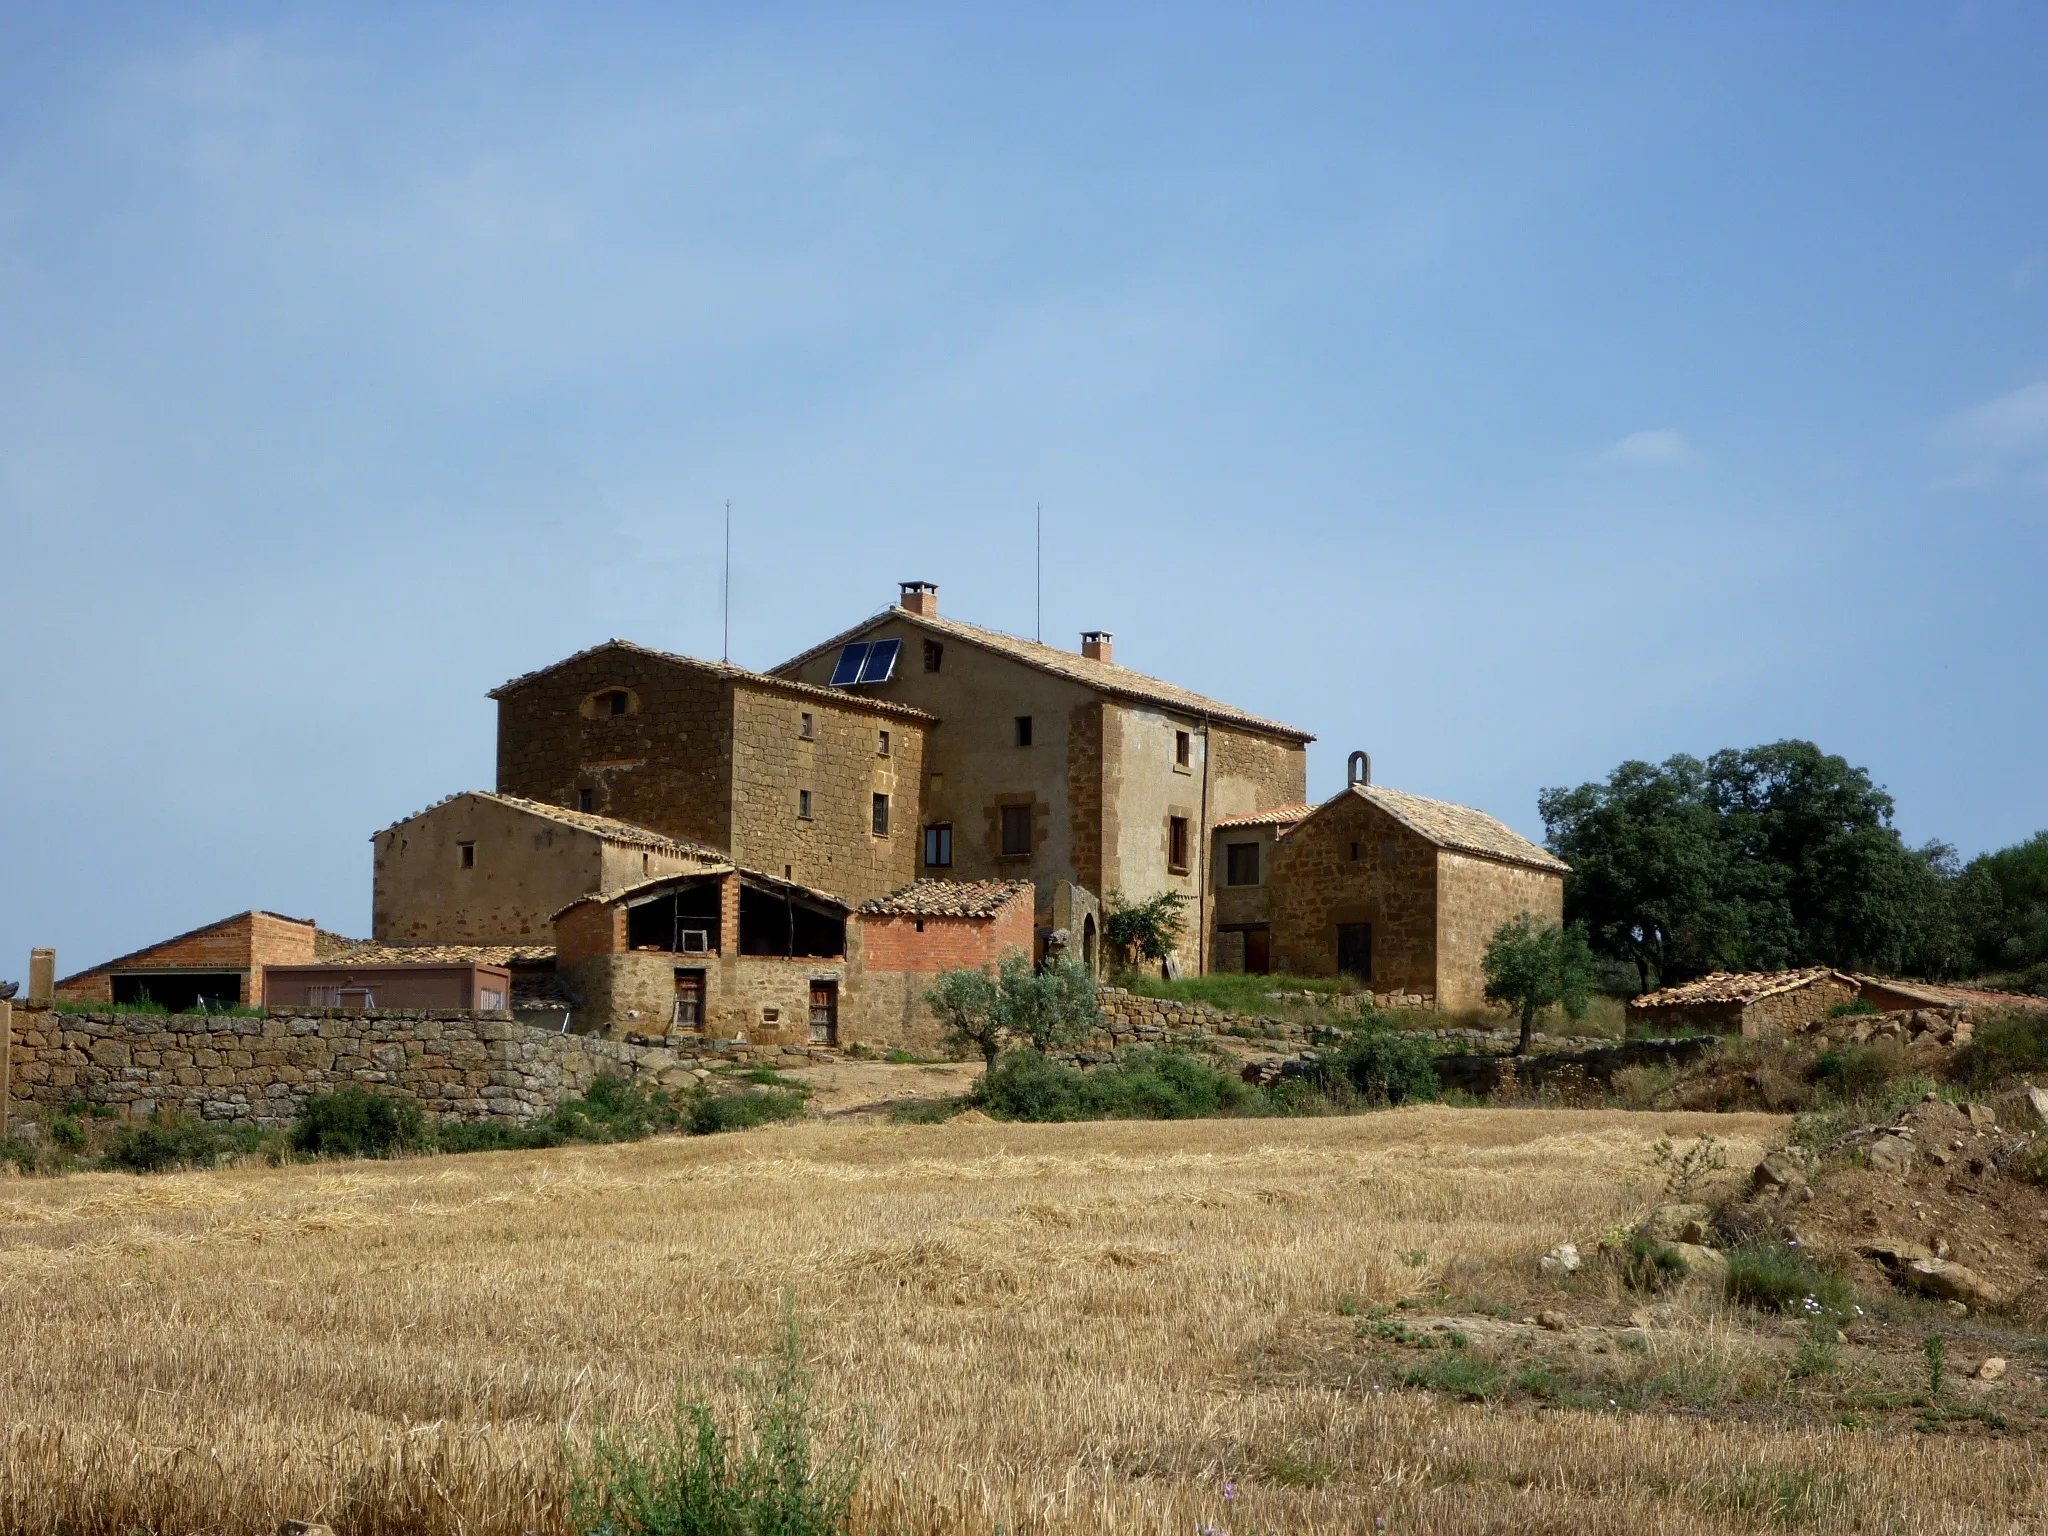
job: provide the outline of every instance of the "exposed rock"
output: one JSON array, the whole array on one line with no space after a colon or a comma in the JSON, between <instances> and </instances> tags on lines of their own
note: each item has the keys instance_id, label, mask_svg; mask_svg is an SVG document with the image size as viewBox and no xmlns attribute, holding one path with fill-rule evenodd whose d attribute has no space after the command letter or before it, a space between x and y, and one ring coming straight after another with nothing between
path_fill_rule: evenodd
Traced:
<instances>
[{"instance_id":1,"label":"exposed rock","mask_svg":"<svg viewBox=\"0 0 2048 1536\"><path fill-rule=\"evenodd\" d=\"M2017 1129L2033 1131L2048 1129L2048 1090L2027 1086L2001 1097L1995 1107L1999 1119L2004 1123Z\"/></svg>"},{"instance_id":2,"label":"exposed rock","mask_svg":"<svg viewBox=\"0 0 2048 1536\"><path fill-rule=\"evenodd\" d=\"M335 1536L333 1529L324 1523L285 1519L279 1524L277 1536Z\"/></svg>"},{"instance_id":3,"label":"exposed rock","mask_svg":"<svg viewBox=\"0 0 2048 1536\"><path fill-rule=\"evenodd\" d=\"M1794 1194L1810 1190L1805 1176L1792 1160L1780 1154L1774 1154L1759 1162L1751 1173L1751 1190L1758 1194Z\"/></svg>"},{"instance_id":4,"label":"exposed rock","mask_svg":"<svg viewBox=\"0 0 2048 1536\"><path fill-rule=\"evenodd\" d=\"M1887 1270L1897 1270L1912 1262L1932 1259L1937 1256L1926 1246L1888 1237L1883 1237L1858 1246L1858 1252L1874 1259Z\"/></svg>"},{"instance_id":5,"label":"exposed rock","mask_svg":"<svg viewBox=\"0 0 2048 1536\"><path fill-rule=\"evenodd\" d=\"M1569 1328L1569 1321L1561 1314L1553 1310L1543 1310L1537 1317L1538 1326L1551 1331L1563 1331Z\"/></svg>"},{"instance_id":6,"label":"exposed rock","mask_svg":"<svg viewBox=\"0 0 2048 1536\"><path fill-rule=\"evenodd\" d=\"M2005 1375L2009 1363L2002 1357L1993 1356L1984 1360L1975 1373L1977 1379L1988 1382L1997 1381Z\"/></svg>"},{"instance_id":7,"label":"exposed rock","mask_svg":"<svg viewBox=\"0 0 2048 1536\"><path fill-rule=\"evenodd\" d=\"M1553 1278L1561 1278L1576 1272L1581 1267L1582 1261L1576 1246L1570 1243L1563 1243L1553 1248L1539 1260L1539 1268L1542 1273Z\"/></svg>"},{"instance_id":8,"label":"exposed rock","mask_svg":"<svg viewBox=\"0 0 2048 1536\"><path fill-rule=\"evenodd\" d=\"M1903 1279L1911 1289L1945 1300L1980 1309L1995 1306L2000 1298L1996 1289L1975 1271L1952 1261L1930 1257L1909 1261L1903 1268Z\"/></svg>"},{"instance_id":9,"label":"exposed rock","mask_svg":"<svg viewBox=\"0 0 2048 1536\"><path fill-rule=\"evenodd\" d=\"M1728 1263L1726 1256L1713 1248L1687 1242L1676 1242L1669 1245L1685 1262L1688 1280L1698 1280L1717 1284L1725 1279Z\"/></svg>"},{"instance_id":10,"label":"exposed rock","mask_svg":"<svg viewBox=\"0 0 2048 1536\"><path fill-rule=\"evenodd\" d=\"M1971 1104L1966 1106L1965 1112L1973 1125L1986 1128L1993 1127L1997 1124L1997 1116L1993 1107L1987 1105Z\"/></svg>"},{"instance_id":11,"label":"exposed rock","mask_svg":"<svg viewBox=\"0 0 2048 1536\"><path fill-rule=\"evenodd\" d=\"M1686 1239L1685 1235L1689 1228L1700 1228L1711 1220L1712 1210L1703 1204L1691 1203L1676 1203L1657 1206L1643 1222L1641 1229L1646 1236L1659 1242L1672 1242Z\"/></svg>"},{"instance_id":12,"label":"exposed rock","mask_svg":"<svg viewBox=\"0 0 2048 1536\"><path fill-rule=\"evenodd\" d=\"M1914 1159L1914 1148L1911 1142L1899 1136L1887 1134L1878 1137L1871 1142L1866 1152L1869 1165L1876 1172L1890 1174L1904 1174L1910 1172Z\"/></svg>"}]
</instances>

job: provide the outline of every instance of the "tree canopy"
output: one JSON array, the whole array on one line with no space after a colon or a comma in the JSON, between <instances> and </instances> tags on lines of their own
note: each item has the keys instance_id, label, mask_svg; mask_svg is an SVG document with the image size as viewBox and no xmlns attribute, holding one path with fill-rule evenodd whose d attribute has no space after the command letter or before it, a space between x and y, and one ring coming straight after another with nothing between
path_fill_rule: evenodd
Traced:
<instances>
[{"instance_id":1,"label":"tree canopy","mask_svg":"<svg viewBox=\"0 0 2048 1536\"><path fill-rule=\"evenodd\" d=\"M1983 961L2008 901L1982 858L1965 869L1945 844L1909 848L1892 825L1893 801L1863 770L1807 741L1787 741L1699 758L1680 755L1661 763L1623 762L1605 781L1543 791L1538 800L1550 847L1573 867L1566 881L1566 917L1584 923L1598 951L1636 966L1643 987L1686 980L1714 969L1771 969L1806 964L1935 976L1969 974ZM2037 866L2048 880L2048 836L2037 863L2017 855L2000 866L2020 886Z\"/></svg>"},{"instance_id":2,"label":"tree canopy","mask_svg":"<svg viewBox=\"0 0 2048 1536\"><path fill-rule=\"evenodd\" d=\"M1519 1055L1531 1049L1534 1019L1543 1008L1559 1005L1572 1019L1584 1018L1595 981L1595 962L1582 925L1542 924L1532 913L1525 911L1496 928L1482 961L1486 1000L1516 1010L1520 1023Z\"/></svg>"}]
</instances>

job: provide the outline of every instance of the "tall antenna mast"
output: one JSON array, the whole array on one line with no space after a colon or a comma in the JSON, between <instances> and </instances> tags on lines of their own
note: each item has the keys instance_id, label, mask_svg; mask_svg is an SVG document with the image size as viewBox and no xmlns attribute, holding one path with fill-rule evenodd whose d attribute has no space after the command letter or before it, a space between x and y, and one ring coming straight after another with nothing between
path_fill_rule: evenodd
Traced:
<instances>
[{"instance_id":1,"label":"tall antenna mast","mask_svg":"<svg viewBox=\"0 0 2048 1536\"><path fill-rule=\"evenodd\" d=\"M729 664L730 658L730 586L731 564L731 503L728 498L725 503L725 550L722 603L724 627L723 651L722 660Z\"/></svg>"},{"instance_id":2,"label":"tall antenna mast","mask_svg":"<svg viewBox=\"0 0 2048 1536\"><path fill-rule=\"evenodd\" d=\"M1043 586L1042 533L1043 525L1041 502L1036 504L1036 579L1035 628L1037 642L1042 643L1042 604Z\"/></svg>"}]
</instances>

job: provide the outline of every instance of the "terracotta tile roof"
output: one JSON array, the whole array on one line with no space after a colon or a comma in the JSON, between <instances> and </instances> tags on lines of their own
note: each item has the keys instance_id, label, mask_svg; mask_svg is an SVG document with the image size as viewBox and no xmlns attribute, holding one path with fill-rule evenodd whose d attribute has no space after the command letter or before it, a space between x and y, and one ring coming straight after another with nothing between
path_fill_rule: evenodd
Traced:
<instances>
[{"instance_id":1,"label":"terracotta tile roof","mask_svg":"<svg viewBox=\"0 0 2048 1536\"><path fill-rule=\"evenodd\" d=\"M777 676L749 671L723 662L715 662L671 653L615 638L512 679L487 693L486 697L496 699L554 671L608 649L616 649L725 679L769 687L776 691L792 693L923 722L933 722L937 717L917 708L842 689L825 688Z\"/></svg>"},{"instance_id":2,"label":"terracotta tile roof","mask_svg":"<svg viewBox=\"0 0 2048 1536\"><path fill-rule=\"evenodd\" d=\"M987 918L995 916L1019 896L1034 889L1032 882L1002 880L971 882L921 879L888 895L868 901L858 910L873 915L932 916Z\"/></svg>"},{"instance_id":3,"label":"terracotta tile roof","mask_svg":"<svg viewBox=\"0 0 2048 1536\"><path fill-rule=\"evenodd\" d=\"M1550 852L1520 836L1492 816L1473 808L1415 795L1383 786L1353 784L1316 809L1317 813L1352 794L1364 798L1425 839L1443 848L1561 873L1569 867ZM1298 827L1283 835L1298 836Z\"/></svg>"},{"instance_id":4,"label":"terracotta tile roof","mask_svg":"<svg viewBox=\"0 0 2048 1536\"><path fill-rule=\"evenodd\" d=\"M1213 824L1217 827L1243 827L1265 825L1289 825L1303 820L1317 808L1311 804L1302 804L1275 808L1219 819Z\"/></svg>"},{"instance_id":5,"label":"terracotta tile roof","mask_svg":"<svg viewBox=\"0 0 2048 1536\"><path fill-rule=\"evenodd\" d=\"M479 790L455 793L371 835L373 839L464 797L485 800L601 837L611 843L685 855L709 862L724 862L727 855L714 848L678 839L617 819L579 811L511 795Z\"/></svg>"},{"instance_id":6,"label":"terracotta tile roof","mask_svg":"<svg viewBox=\"0 0 2048 1536\"><path fill-rule=\"evenodd\" d=\"M1314 736L1289 725L1259 717L1181 687L1114 664L1000 632L941 618L915 614L899 606L884 610L781 664L774 671L784 673L854 638L882 621L896 620L993 651L1112 696L1157 705L1300 743L1312 741ZM825 690L839 696L847 690Z\"/></svg>"},{"instance_id":7,"label":"terracotta tile roof","mask_svg":"<svg viewBox=\"0 0 2048 1536\"><path fill-rule=\"evenodd\" d=\"M138 960L161 948L209 933L245 919L261 916L296 925L315 929L315 952L319 953L321 935L314 920L297 918L262 909L250 909L167 938L155 941L136 950L99 963L73 975L57 978L54 984L59 987L76 982L100 972ZM236 968L224 965L223 971Z\"/></svg>"},{"instance_id":8,"label":"terracotta tile roof","mask_svg":"<svg viewBox=\"0 0 2048 1536\"><path fill-rule=\"evenodd\" d=\"M331 955L343 952L365 942L323 929L316 929L315 938L315 961L323 961Z\"/></svg>"},{"instance_id":9,"label":"terracotta tile roof","mask_svg":"<svg viewBox=\"0 0 2048 1536\"><path fill-rule=\"evenodd\" d=\"M2035 1011L2048 1010L2048 998L1958 985L1860 975L1850 977L1857 983L1880 987L1932 1007L1954 1007L1977 1008L2007 1007Z\"/></svg>"},{"instance_id":10,"label":"terracotta tile roof","mask_svg":"<svg viewBox=\"0 0 2048 1536\"><path fill-rule=\"evenodd\" d=\"M557 953L554 945L502 945L443 943L393 944L365 941L339 953L321 957L319 964L362 966L389 964L459 964L468 963L499 966L552 964Z\"/></svg>"},{"instance_id":11,"label":"terracotta tile roof","mask_svg":"<svg viewBox=\"0 0 2048 1536\"><path fill-rule=\"evenodd\" d=\"M1763 998L1794 990L1840 974L1828 967L1811 967L1784 971L1758 973L1715 972L1697 980L1661 989L1635 998L1632 1008L1734 1003L1746 1006Z\"/></svg>"}]
</instances>

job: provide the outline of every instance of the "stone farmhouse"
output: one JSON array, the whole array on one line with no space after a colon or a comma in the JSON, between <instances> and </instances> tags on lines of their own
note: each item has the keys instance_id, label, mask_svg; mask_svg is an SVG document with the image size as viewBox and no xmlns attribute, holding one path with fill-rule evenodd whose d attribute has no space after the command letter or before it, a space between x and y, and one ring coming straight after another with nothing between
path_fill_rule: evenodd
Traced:
<instances>
[{"instance_id":1,"label":"stone farmhouse","mask_svg":"<svg viewBox=\"0 0 2048 1536\"><path fill-rule=\"evenodd\" d=\"M940 617L932 583L904 582L898 602L764 674L612 640L498 686L497 785L455 794L373 834L372 939L354 946L289 919L250 913L66 980L75 995L115 1000L141 978L209 965L215 1001L262 1002L266 966L299 998L374 995L380 966L387 989L445 985L504 1000L524 1020L636 1041L682 1032L766 1044L934 1044L922 991L942 968L1064 949L1100 971L1102 899L1181 893L1189 920L1174 967L1352 975L1377 992L1459 1008L1479 1002L1479 957L1495 925L1522 910L1558 917L1564 866L1484 813L1372 785L1357 753L1347 789L1318 806L1306 802L1306 732L1115 664L1110 634L1091 630L1074 652Z\"/></svg>"}]
</instances>

